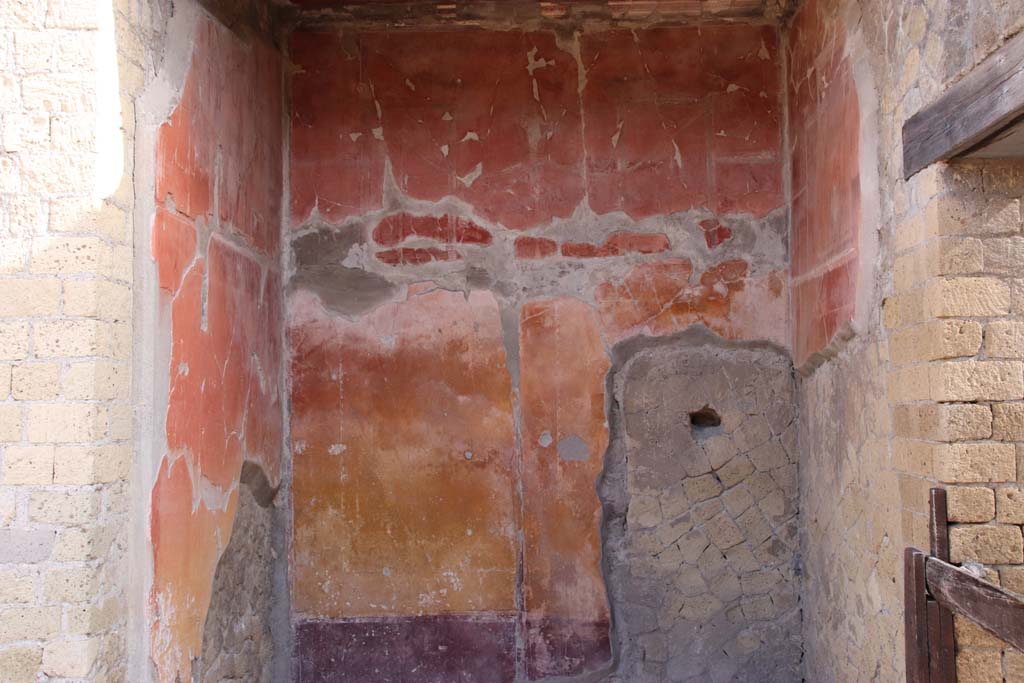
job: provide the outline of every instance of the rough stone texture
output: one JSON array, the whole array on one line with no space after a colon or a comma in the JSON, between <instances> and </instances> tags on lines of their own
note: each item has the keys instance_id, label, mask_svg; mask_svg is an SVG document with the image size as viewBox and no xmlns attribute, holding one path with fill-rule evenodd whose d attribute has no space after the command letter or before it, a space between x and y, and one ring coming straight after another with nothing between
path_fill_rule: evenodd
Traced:
<instances>
[{"instance_id":1,"label":"rough stone texture","mask_svg":"<svg viewBox=\"0 0 1024 683\"><path fill-rule=\"evenodd\" d=\"M798 560L796 425L792 368L785 356L768 349L730 347L692 333L658 343L627 343L616 348L614 425L617 437L608 454L601 490L606 507L606 563L619 651L619 675L623 681L790 681L801 678L800 594ZM691 414L709 409L719 414L721 425L701 427L691 424Z\"/></svg>"},{"instance_id":2,"label":"rough stone texture","mask_svg":"<svg viewBox=\"0 0 1024 683\"><path fill-rule=\"evenodd\" d=\"M132 460L131 402L133 259L133 97L140 92L146 51L135 37L148 34L160 20L158 2L115 0L111 2L11 0L0 4L0 529L6 556L18 562L0 564L0 679L27 683L45 680L126 681L129 602L135 599L128 586L129 477Z\"/></svg>"},{"instance_id":3,"label":"rough stone texture","mask_svg":"<svg viewBox=\"0 0 1024 683\"><path fill-rule=\"evenodd\" d=\"M1012 173L993 173L984 184L977 175L967 182L975 196L965 201L950 183L961 173L956 166L927 169L908 181L902 179L901 124L1024 24L1017 3L993 0L950 3L915 0L895 3L870 0L866 2L820 2L825 36L843 36L854 71L854 83L873 95L861 99L862 126L873 109L877 112L877 138L861 142L861 156L877 153L878 192L861 195L879 209L879 257L860 272L871 274L858 280L857 302L864 301L871 313L849 346L801 383L802 518L805 524L805 640L808 681L897 680L903 679L902 616L891 607L902 602L901 550L908 545L927 548L927 490L937 480L933 460L939 442L990 437L982 435L958 437L955 430L965 426L948 422L941 434L912 436L896 431L906 427L904 406L934 404L928 381L929 360L976 357L981 348L983 322L935 318L935 299L928 300L929 285L937 278L987 274L962 272L977 265L976 253L960 260L938 258L932 241L942 235L977 237L1019 231L1019 213L1007 199L985 200L977 191L1004 185ZM954 392L938 393L938 400L956 402ZM991 303L1003 295L977 297L976 302ZM960 681L969 681L968 668L962 668Z\"/></svg>"},{"instance_id":4,"label":"rough stone texture","mask_svg":"<svg viewBox=\"0 0 1024 683\"><path fill-rule=\"evenodd\" d=\"M950 561L956 563L961 563L968 560L990 564L1021 564L1024 560L1024 541L1019 527L1006 525L957 525L950 528Z\"/></svg>"},{"instance_id":5,"label":"rough stone texture","mask_svg":"<svg viewBox=\"0 0 1024 683\"><path fill-rule=\"evenodd\" d=\"M947 512L949 521L956 522L987 522L993 520L996 515L996 501L994 493L990 488L978 486L954 486L947 488Z\"/></svg>"},{"instance_id":6,"label":"rough stone texture","mask_svg":"<svg viewBox=\"0 0 1024 683\"><path fill-rule=\"evenodd\" d=\"M272 683L271 669L272 642L269 620L271 615L273 558L271 545L273 518L273 507L261 507L249 486L242 486L238 496L238 505L230 539L219 561L213 580L212 596L203 631L202 651L197 666L199 683L221 683L225 681L244 681L254 683Z\"/></svg>"},{"instance_id":7,"label":"rough stone texture","mask_svg":"<svg viewBox=\"0 0 1024 683\"><path fill-rule=\"evenodd\" d=\"M923 235L970 235L984 254L983 263L966 265L952 277L941 270L925 270L918 279L902 283L907 288L923 290L923 314L935 316L984 316L983 323L984 346L979 348L974 340L947 357L955 360L930 359L928 399L943 401L984 400L992 415L991 429L963 430L951 423L924 438L933 442L967 440L972 443L924 444L932 447L933 475L942 482L970 481L975 504L956 507L951 497L952 518L962 522L950 530L951 552L953 561L975 560L997 568L987 568L992 580L1003 580L1011 590L1019 590L1023 557L1019 523L1024 522L1019 492L1019 463L1021 372L1017 347L1019 309L1012 296L1018 281L1011 265L1017 261L1016 240L1021 229L1019 200L1024 192L1020 164L989 162L981 164L958 163L937 176L936 195L923 208ZM958 637L958 675L963 682L1016 680L1009 649L995 638ZM940 408L963 411L961 404L949 403Z\"/></svg>"},{"instance_id":8,"label":"rough stone texture","mask_svg":"<svg viewBox=\"0 0 1024 683\"><path fill-rule=\"evenodd\" d=\"M853 345L801 383L801 508L805 564L803 603L808 680L835 681L866 679L899 680L902 663L902 613L891 606L901 604L902 555L899 492L888 453L889 418L885 397L883 362L877 344Z\"/></svg>"}]
</instances>

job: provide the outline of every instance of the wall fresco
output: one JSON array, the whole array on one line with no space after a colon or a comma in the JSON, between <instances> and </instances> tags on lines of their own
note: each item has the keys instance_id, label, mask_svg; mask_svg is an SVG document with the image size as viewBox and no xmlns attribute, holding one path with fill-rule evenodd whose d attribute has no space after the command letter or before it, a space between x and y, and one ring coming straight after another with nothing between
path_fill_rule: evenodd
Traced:
<instances>
[{"instance_id":1,"label":"wall fresco","mask_svg":"<svg viewBox=\"0 0 1024 683\"><path fill-rule=\"evenodd\" d=\"M169 309L170 353L165 452L151 494L150 535L153 547L153 581L149 603L151 656L159 681L191 680L192 660L201 654L203 626L210 603L214 572L231 535L243 460L259 465L271 489L280 483L282 425L279 383L282 353L279 254L282 142L278 54L258 41L247 42L205 17L196 28L192 60L177 107L158 131L156 154L156 212L151 245L160 287L160 305ZM253 92L262 94L261 107L250 106Z\"/></svg>"},{"instance_id":2,"label":"wall fresco","mask_svg":"<svg viewBox=\"0 0 1024 683\"><path fill-rule=\"evenodd\" d=\"M605 383L615 345L635 337L669 335L700 324L727 338L788 342L788 253L782 179L780 38L775 28L737 25L556 35L545 31L298 31L290 37L291 80L290 227L293 237L287 320L291 365L294 539L291 562L297 665L302 681L355 680L371 671L383 681L536 680L610 670L614 640L603 565L602 502L596 491L610 437ZM444 647L450 658L438 660L433 649ZM480 661L496 663L482 674Z\"/></svg>"},{"instance_id":3,"label":"wall fresco","mask_svg":"<svg viewBox=\"0 0 1024 683\"><path fill-rule=\"evenodd\" d=\"M788 90L792 192L791 263L795 362L798 367L830 344L841 327L854 319L859 251L859 227L861 216L860 156L860 108L851 65L845 53L844 37L837 31L835 22L824 22L817 2L807 2L795 17L788 36L789 85Z\"/></svg>"}]
</instances>

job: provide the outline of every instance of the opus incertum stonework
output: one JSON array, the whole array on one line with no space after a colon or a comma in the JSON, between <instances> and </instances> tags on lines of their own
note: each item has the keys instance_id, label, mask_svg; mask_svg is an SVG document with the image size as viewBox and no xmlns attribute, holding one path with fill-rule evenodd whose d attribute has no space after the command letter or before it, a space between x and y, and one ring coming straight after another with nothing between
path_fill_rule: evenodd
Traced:
<instances>
[{"instance_id":1,"label":"opus incertum stonework","mask_svg":"<svg viewBox=\"0 0 1024 683\"><path fill-rule=\"evenodd\" d=\"M401 0L5 0L0 14L0 683L221 683L830 682L904 680L902 549L928 546L928 489L947 488L952 561L983 564L989 581L1024 591L1024 322L1024 165L1005 147L905 170L903 123L1015 46L1024 11L1017 0L584 0L433 3ZM1024 680L1024 656L963 618L956 621L957 670L960 683Z\"/></svg>"}]
</instances>

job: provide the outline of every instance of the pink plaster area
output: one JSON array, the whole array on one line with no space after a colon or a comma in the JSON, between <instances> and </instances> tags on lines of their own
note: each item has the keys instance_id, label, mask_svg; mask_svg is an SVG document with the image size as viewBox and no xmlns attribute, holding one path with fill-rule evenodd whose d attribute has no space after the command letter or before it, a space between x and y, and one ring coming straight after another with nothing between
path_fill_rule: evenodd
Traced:
<instances>
[{"instance_id":1,"label":"pink plaster area","mask_svg":"<svg viewBox=\"0 0 1024 683\"><path fill-rule=\"evenodd\" d=\"M793 342L795 362L798 367L831 343L839 329L855 317L861 210L860 161L860 109L852 69L844 47L841 23L826 16L826 9L815 0L804 5L794 19L788 47L790 54L790 141L792 160L792 211L791 244L793 303Z\"/></svg>"},{"instance_id":2,"label":"pink plaster area","mask_svg":"<svg viewBox=\"0 0 1024 683\"><path fill-rule=\"evenodd\" d=\"M398 189L414 199L434 201L451 196L467 202L481 218L511 229L525 229L568 217L583 200L597 213L623 212L634 219L704 207L716 213L763 216L783 205L780 122L780 56L776 30L769 27L726 25L588 33L579 37L578 56L547 32L504 31L293 33L290 55L297 68L292 78L291 219L299 227L314 211L333 224L382 206L386 168Z\"/></svg>"},{"instance_id":3,"label":"pink plaster area","mask_svg":"<svg viewBox=\"0 0 1024 683\"><path fill-rule=\"evenodd\" d=\"M785 344L788 299L785 272L775 271L752 278L748 265L744 260L728 260L709 267L697 275L688 259L673 258L636 265L622 282L605 282L596 289L595 298L603 329L612 343L639 334L658 336L680 331L693 324L702 324L727 339L766 339Z\"/></svg>"},{"instance_id":4,"label":"pink plaster area","mask_svg":"<svg viewBox=\"0 0 1024 683\"><path fill-rule=\"evenodd\" d=\"M169 365L165 454L152 492L150 529L154 564L149 606L151 656L160 683L191 679L191 660L199 654L214 572L232 527L242 461L258 463L272 488L280 482L282 424L279 379L282 361L280 279L278 270L281 182L281 121L278 107L279 59L271 48L255 43L247 44L212 20L202 19L197 27L193 57L179 103L158 132L156 155L158 209L153 221L152 248L160 286L161 304L169 307L171 356ZM250 106L257 93L262 106Z\"/></svg>"}]
</instances>

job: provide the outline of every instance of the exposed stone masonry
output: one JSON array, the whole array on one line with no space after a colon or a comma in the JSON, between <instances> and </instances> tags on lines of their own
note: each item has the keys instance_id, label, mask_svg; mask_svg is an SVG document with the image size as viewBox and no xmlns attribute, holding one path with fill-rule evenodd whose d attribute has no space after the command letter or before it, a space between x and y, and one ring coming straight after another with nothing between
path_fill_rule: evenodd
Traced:
<instances>
[{"instance_id":1,"label":"exposed stone masonry","mask_svg":"<svg viewBox=\"0 0 1024 683\"><path fill-rule=\"evenodd\" d=\"M230 540L222 555L213 580L212 598L203 631L202 654L198 665L192 670L198 671L198 683L222 683L226 681L237 681L247 683L274 683L270 668L274 644L269 621L272 614L272 573L275 560L272 547L274 508L261 506L249 486L241 486L239 493L238 507Z\"/></svg>"},{"instance_id":2,"label":"exposed stone masonry","mask_svg":"<svg viewBox=\"0 0 1024 683\"><path fill-rule=\"evenodd\" d=\"M878 131L860 141L860 170L878 167L879 186L861 185L861 207L878 207L879 224L858 224L861 236L879 236L878 254L848 244L802 273L787 273L789 260L839 222L823 212L806 221L808 245L787 245L789 209L779 177L763 171L789 161L802 130L847 156L855 144L827 115L823 127L789 126L790 149L761 160L765 133L746 124L774 116L742 87L704 104L734 104L725 141L716 139L714 181L777 201L736 209L725 192L712 208L692 198L693 176L684 176L668 134L640 152L629 136L644 128L644 106L591 119L585 146L557 150L590 174L625 171L591 192L595 213L583 209L579 181L510 208L483 162L503 157L471 151L482 140L436 138L431 159L382 149L418 132L417 112L391 108L377 138L374 106L359 87L343 100L363 106L335 143L369 150L352 156L393 181L350 187L363 207L331 226L326 204L293 238L301 270L289 284L317 294L327 311L351 322L430 279L443 290L492 293L506 351L480 357L506 359L509 377L531 380L536 403L526 456L538 459L537 480L555 477L576 496L541 494L539 510L575 513L564 548L601 542L580 532L598 524L591 487L601 441L604 391L589 389L606 362L626 362L611 353L616 342L639 334L666 335L700 323L729 338L765 338L817 353L800 382L800 507L804 677L819 683L903 678L900 551L904 545L926 546L927 489L947 485L955 560L981 560L993 581L1024 591L1021 491L1022 391L1020 172L1004 164L938 166L902 181L900 125L1024 25L1019 0L819 0L815 3L745 0L679 0L663 11L654 3L545 3L522 14L508 3L487 3L478 16L526 17L530 26L594 16L640 30L654 21L673 20L782 19L786 91L805 78L814 95L830 58L793 69L791 10L816 5L823 42L837 41L875 80L859 101L861 116L877 108ZM154 463L144 458L153 408L145 395L157 282L149 280L154 139L144 129L155 113L140 95L155 80L179 83L187 65L164 43L169 19L196 13L196 2L159 0L10 0L0 3L0 681L144 681L151 675L146 624L148 540L128 530L147 526ZM264 550L257 542L237 555L231 546L215 578L216 557L207 558L195 584L214 593L201 675L260 678L248 665L262 660L265 643L235 639L227 615L244 610L262 634L258 605L223 601L234 562ZM639 77L645 70L615 72L638 43L628 30L589 53L566 31L545 42L514 81L578 110L573 85L563 93L556 78L574 63L590 68L590 84ZM729 491L767 481L755 467L745 481L726 490L730 462L710 475L681 472L660 514L685 498L691 532L718 535L756 508L788 551L790 522L774 525L771 493L731 516ZM411 651L381 649L381 638L405 645L422 636L446 647L478 636L516 645L512 609L497 619L391 622L323 644L332 656L360 644L391 659ZM612 645L618 663L641 651L648 660L619 680L686 680L677 649L694 639L665 640L658 614L625 617ZM1023 680L1023 657L960 619L958 678L963 683ZM602 492L620 535L606 537L606 553L646 553L637 526L674 527L610 494L617 475L612 469ZM712 621L711 633L734 644L724 661L742 675L755 660L777 672L790 671L790 650L769 661L725 621ZM469 662L451 650L419 660L452 681L455 669L501 671L490 658ZM542 590L569 554L532 575L541 603L563 613L576 594ZM366 3L348 14L364 27L382 12L417 20L406 3ZM535 648L580 626L580 613L561 621L534 619ZM818 284L792 308L813 313L798 324L784 315L793 275ZM700 594L722 611L765 604L739 577L740 598ZM235 32L250 9L243 0L205 3ZM424 94L416 73L402 74L379 91L394 103L409 98L405 76ZM795 576L778 568L771 606L786 605ZM436 8L419 27L475 16L460 3L456 10ZM577 648L541 664L572 667L588 655L579 641L555 640ZM544 409L551 396L580 395L580 385L590 393L568 413ZM556 349L520 373L519 344ZM421 173L441 157L454 169L441 188ZM826 202L851 207L849 186L824 183ZM752 618L745 628L787 638L788 628ZM574 361L593 372L583 380L550 372ZM547 136L560 109L549 106L532 131ZM694 129L679 109L653 125ZM612 437L627 438L629 416L613 411ZM614 596L637 577L604 572ZM573 586L592 588L600 569L589 565ZM315 259L299 255L301 242L334 250ZM786 336L794 326L810 331L811 349ZM218 125L210 150L241 128ZM599 604L587 603L592 623L607 634ZM513 381L509 418L515 424L522 400ZM258 564L246 564L248 586L257 584ZM459 452L454 467L485 460ZM130 475L147 486L133 502ZM469 54L497 53L493 40ZM182 213L189 204L175 201L161 208ZM374 235L386 218L402 225ZM178 286L169 267L159 285ZM183 548L204 536L185 531ZM722 508L701 524L699 510ZM630 486L622 463L620 493ZM647 181L652 167L666 184Z\"/></svg>"},{"instance_id":3,"label":"exposed stone masonry","mask_svg":"<svg viewBox=\"0 0 1024 683\"><path fill-rule=\"evenodd\" d=\"M801 678L800 591L797 515L797 435L792 368L786 356L770 348L726 346L705 334L687 333L655 343L636 341L616 348L614 440L608 456L602 490L607 515L605 562L616 625L622 681L651 683L666 681L793 681ZM719 425L701 423L701 411L720 420Z\"/></svg>"},{"instance_id":4,"label":"exposed stone masonry","mask_svg":"<svg viewBox=\"0 0 1024 683\"><path fill-rule=\"evenodd\" d=\"M983 562L992 581L1024 594L1024 551L1021 468L1024 445L1024 348L1019 317L1024 311L1024 238L1022 234L1021 199L1024 195L1024 166L1002 162L957 163L935 176L928 194L919 196L920 206L899 228L906 248L897 253L895 268L896 295L885 302L886 324L894 330L889 346L895 369L889 398L893 402L894 458L901 472L901 488L918 521L926 517L927 488L935 483L947 485L951 562ZM962 682L1014 680L1024 671L1024 657L963 619L957 619L958 677ZM920 532L912 537L917 547L927 547Z\"/></svg>"}]
</instances>

